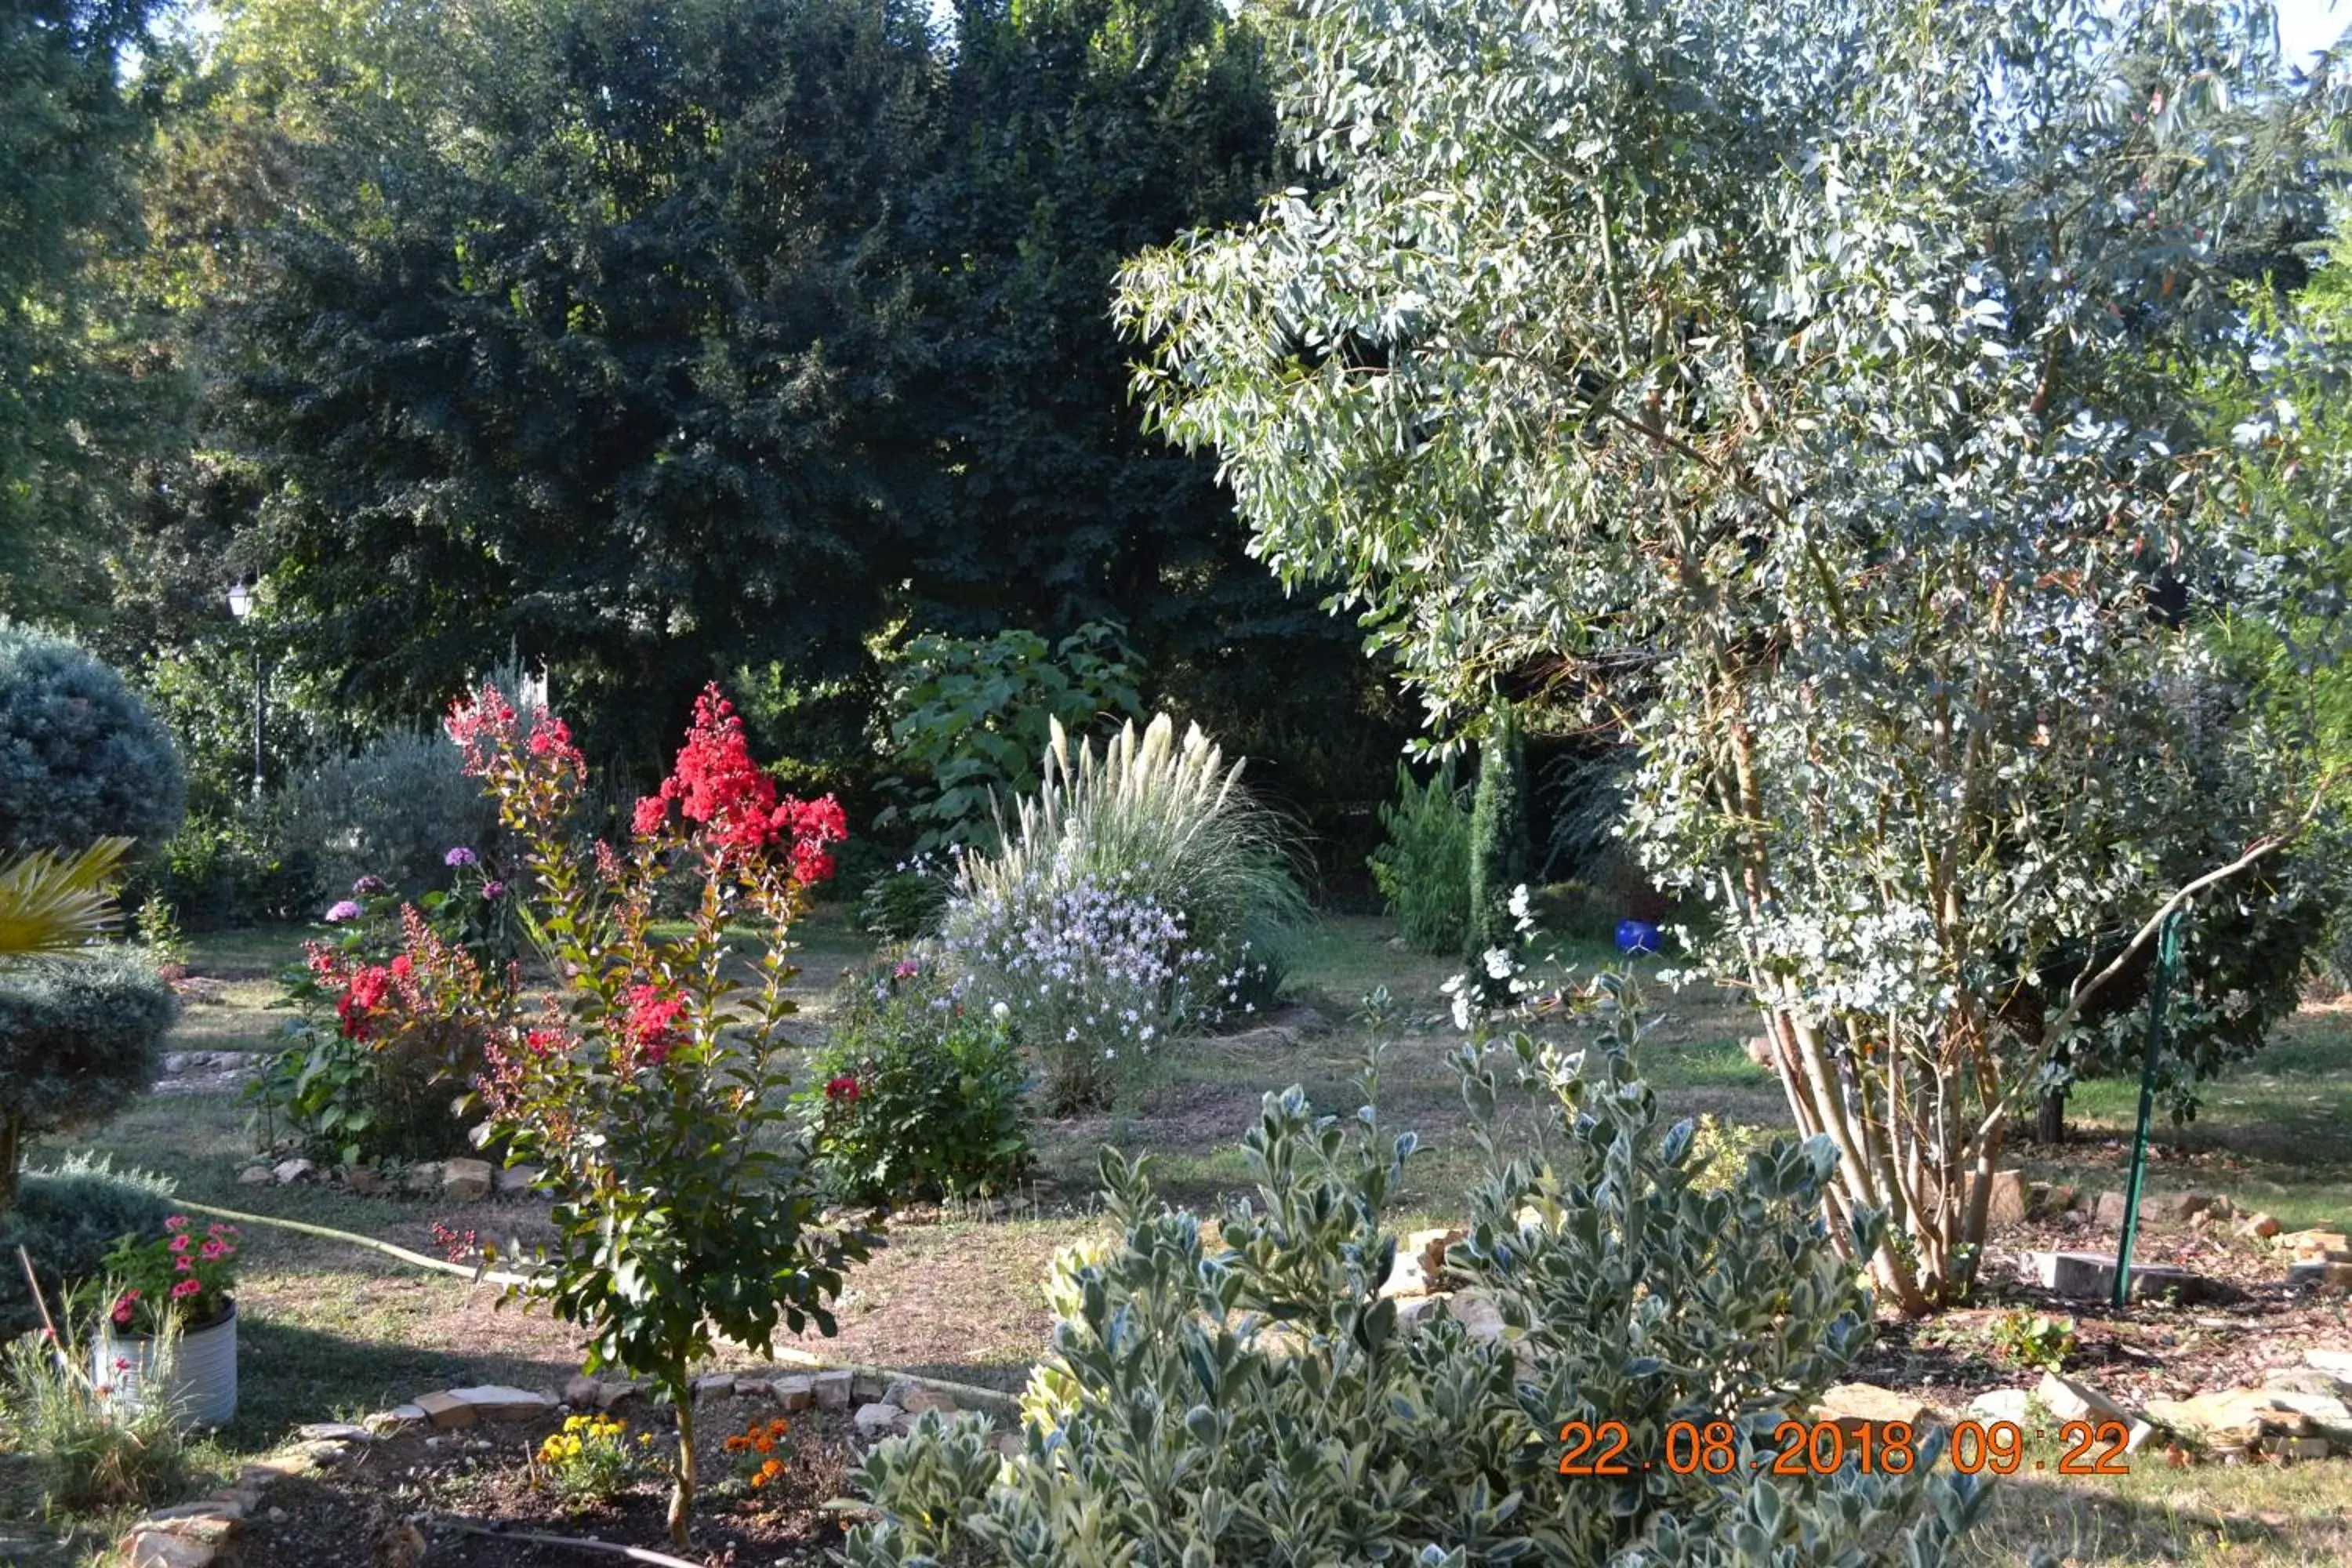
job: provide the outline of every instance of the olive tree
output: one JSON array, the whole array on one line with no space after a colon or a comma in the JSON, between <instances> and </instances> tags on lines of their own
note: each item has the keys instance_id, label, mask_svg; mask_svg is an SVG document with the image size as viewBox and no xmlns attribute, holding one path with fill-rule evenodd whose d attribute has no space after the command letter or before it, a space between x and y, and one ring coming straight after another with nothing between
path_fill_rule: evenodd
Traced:
<instances>
[{"instance_id":1,"label":"olive tree","mask_svg":"<svg viewBox=\"0 0 2352 1568\"><path fill-rule=\"evenodd\" d=\"M1473 0L1310 0L1289 22L1283 122L1307 177L1238 232L1192 234L1134 261L1121 279L1122 318L1155 346L1139 384L1173 439L1215 449L1262 556L1293 585L1327 588L1404 662L1438 724L1530 687L1637 747L1641 768L1624 828L1655 879L1713 900L1692 940L1699 970L1753 995L1796 1124L1839 1152L1832 1210L1888 1218L1871 1260L1892 1301L1924 1311L1964 1288L1985 1229L1987 1180L2051 1050L2146 950L2162 912L2220 892L2294 840L2317 796L2261 710L2191 700L2216 679L2207 608L2256 616L2281 587L2268 531L2280 493L2320 476L2245 482L2269 452L2199 401L2212 371L2254 363L2240 277L2248 244L2317 219L2339 87L2283 71L2267 5L2060 0L1947 7L1818 0L1622 0L1590 5ZM2216 758L2256 805L2225 827L2198 803Z\"/></svg>"}]
</instances>

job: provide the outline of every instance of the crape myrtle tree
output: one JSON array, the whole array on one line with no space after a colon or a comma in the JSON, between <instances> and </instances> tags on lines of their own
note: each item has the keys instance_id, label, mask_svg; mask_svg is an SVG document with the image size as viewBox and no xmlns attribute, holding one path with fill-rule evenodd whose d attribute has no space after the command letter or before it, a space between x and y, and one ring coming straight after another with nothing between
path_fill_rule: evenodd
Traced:
<instances>
[{"instance_id":1,"label":"crape myrtle tree","mask_svg":"<svg viewBox=\"0 0 2352 1568\"><path fill-rule=\"evenodd\" d=\"M1796 1124L1839 1152L1832 1210L1889 1219L1869 1259L1892 1302L1926 1311L1964 1289L1984 1234L1989 1181L2050 1049L2145 952L2163 911L2227 889L2294 837L2315 798L2261 711L2189 700L2218 676L2198 618L2216 602L2254 615L2279 584L2265 542L2281 485L2244 482L2269 452L2202 416L2200 377L2252 347L2224 246L2324 203L2320 137L2342 94L2281 69L2268 6L2042 0L1993 7L1704 0L1576 6L1318 0L1288 34L1283 120L1316 187L1279 195L1243 231L1191 236L1134 262L1121 283L1125 320L1156 346L1140 383L1173 438L1215 448L1261 553L1293 584L1332 585L1412 671L1439 723L1529 671L1639 750L1627 828L1654 877L1713 901L1694 942L1697 970L1753 995ZM2208 830L2198 774L2219 756L2262 809Z\"/></svg>"}]
</instances>

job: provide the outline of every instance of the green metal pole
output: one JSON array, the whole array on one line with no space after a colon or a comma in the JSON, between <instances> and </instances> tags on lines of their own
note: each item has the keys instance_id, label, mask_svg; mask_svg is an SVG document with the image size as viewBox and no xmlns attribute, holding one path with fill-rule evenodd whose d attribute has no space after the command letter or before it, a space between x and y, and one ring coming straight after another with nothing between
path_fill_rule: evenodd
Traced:
<instances>
[{"instance_id":1,"label":"green metal pole","mask_svg":"<svg viewBox=\"0 0 2352 1568\"><path fill-rule=\"evenodd\" d=\"M2133 1153L2126 1190L2123 1230L2114 1274L2113 1305L2120 1310L2129 1302L2131 1263L2145 1177L2153 1102L2153 1086L2159 1053L2168 989L2179 968L2179 929L2185 911L2177 910L2167 916L2159 929L2158 950L2151 979L2149 1010Z\"/></svg>"}]
</instances>

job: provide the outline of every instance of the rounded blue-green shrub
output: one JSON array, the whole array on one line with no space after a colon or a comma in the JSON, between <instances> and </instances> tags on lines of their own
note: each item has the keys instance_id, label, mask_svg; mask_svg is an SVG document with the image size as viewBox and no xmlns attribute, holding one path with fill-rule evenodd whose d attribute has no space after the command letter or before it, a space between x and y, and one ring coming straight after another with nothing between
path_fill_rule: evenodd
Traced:
<instances>
[{"instance_id":1,"label":"rounded blue-green shrub","mask_svg":"<svg viewBox=\"0 0 2352 1568\"><path fill-rule=\"evenodd\" d=\"M80 850L104 837L130 837L142 848L157 847L176 831L184 814L186 789L184 769L169 731L118 673L68 638L0 620L0 858L31 849Z\"/></svg>"}]
</instances>

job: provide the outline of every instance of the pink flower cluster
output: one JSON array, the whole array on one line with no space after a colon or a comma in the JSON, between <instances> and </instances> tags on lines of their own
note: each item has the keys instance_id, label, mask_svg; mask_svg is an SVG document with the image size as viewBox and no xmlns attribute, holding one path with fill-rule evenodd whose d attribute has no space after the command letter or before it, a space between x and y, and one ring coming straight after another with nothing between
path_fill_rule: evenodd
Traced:
<instances>
[{"instance_id":1,"label":"pink flower cluster","mask_svg":"<svg viewBox=\"0 0 2352 1568\"><path fill-rule=\"evenodd\" d=\"M145 1301L152 1315L159 1300L187 1316L204 1308L217 1309L231 1282L238 1227L223 1222L211 1225L201 1239L190 1234L191 1222L185 1215L173 1215L164 1221L165 1237L142 1243L126 1237L108 1260L110 1271L138 1282L126 1285L110 1306L110 1316L118 1328L131 1328Z\"/></svg>"}]
</instances>

